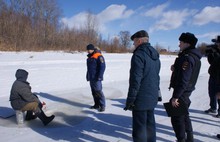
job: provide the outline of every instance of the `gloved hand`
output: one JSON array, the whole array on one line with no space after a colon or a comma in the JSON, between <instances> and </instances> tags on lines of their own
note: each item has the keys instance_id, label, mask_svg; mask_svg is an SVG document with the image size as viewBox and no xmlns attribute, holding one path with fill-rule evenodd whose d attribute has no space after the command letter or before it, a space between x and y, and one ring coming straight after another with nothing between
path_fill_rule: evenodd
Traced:
<instances>
[{"instance_id":1,"label":"gloved hand","mask_svg":"<svg viewBox=\"0 0 220 142\"><path fill-rule=\"evenodd\" d=\"M130 111L134 108L134 104L132 103L127 103L124 109L125 111L130 110Z\"/></svg>"},{"instance_id":2,"label":"gloved hand","mask_svg":"<svg viewBox=\"0 0 220 142\"><path fill-rule=\"evenodd\" d=\"M158 101L161 102L162 101L162 97L158 97Z\"/></svg>"}]
</instances>

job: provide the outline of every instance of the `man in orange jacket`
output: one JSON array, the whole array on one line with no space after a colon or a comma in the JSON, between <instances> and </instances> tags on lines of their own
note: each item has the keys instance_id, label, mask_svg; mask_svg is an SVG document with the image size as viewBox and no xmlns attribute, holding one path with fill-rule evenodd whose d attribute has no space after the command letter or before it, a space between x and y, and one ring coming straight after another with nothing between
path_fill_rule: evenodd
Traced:
<instances>
[{"instance_id":1,"label":"man in orange jacket","mask_svg":"<svg viewBox=\"0 0 220 142\"><path fill-rule=\"evenodd\" d=\"M100 50L96 49L93 44L88 44L90 45L87 45L88 56L87 61L87 73L86 77L87 81L90 81L90 85L92 93L92 94L94 101L95 104L89 108L93 109L99 109L97 110L101 112L105 111L105 97L102 90L102 82L105 69L105 62L104 58L101 53Z\"/></svg>"}]
</instances>

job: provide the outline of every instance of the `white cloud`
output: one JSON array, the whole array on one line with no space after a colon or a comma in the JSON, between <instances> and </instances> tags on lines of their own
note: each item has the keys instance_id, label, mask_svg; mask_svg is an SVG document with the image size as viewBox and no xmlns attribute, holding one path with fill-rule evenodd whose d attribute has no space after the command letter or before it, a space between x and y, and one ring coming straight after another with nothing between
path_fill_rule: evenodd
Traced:
<instances>
[{"instance_id":1,"label":"white cloud","mask_svg":"<svg viewBox=\"0 0 220 142\"><path fill-rule=\"evenodd\" d=\"M106 30L106 28L105 24L107 24L109 22L116 20L123 19L127 18L133 14L133 11L131 10L127 10L125 5L111 5L104 9L103 11L96 15L94 15L99 23L99 27L100 31L102 31ZM70 28L82 28L84 25L87 19L87 12L82 12L78 14L73 16L70 18L63 18L61 21Z\"/></svg>"},{"instance_id":2,"label":"white cloud","mask_svg":"<svg viewBox=\"0 0 220 142\"><path fill-rule=\"evenodd\" d=\"M220 23L220 7L212 7L208 6L204 8L201 12L194 16L194 22L192 22L196 25L204 25L211 22Z\"/></svg>"},{"instance_id":3,"label":"white cloud","mask_svg":"<svg viewBox=\"0 0 220 142\"><path fill-rule=\"evenodd\" d=\"M167 3L163 3L165 4L162 4L152 8L152 9L149 10L144 13L144 16L156 18L160 16L161 16L164 11L168 6L170 4Z\"/></svg>"},{"instance_id":4,"label":"white cloud","mask_svg":"<svg viewBox=\"0 0 220 142\"><path fill-rule=\"evenodd\" d=\"M100 13L97 16L97 17L102 23L106 23L107 22L116 20L121 19L127 18L134 13L133 12L132 10L126 10L126 6L124 5L111 5L108 7Z\"/></svg>"},{"instance_id":5,"label":"white cloud","mask_svg":"<svg viewBox=\"0 0 220 142\"><path fill-rule=\"evenodd\" d=\"M100 32L105 33L107 29L106 24L108 24L108 23L113 21L123 19L128 18L135 12L132 10L126 10L126 6L124 5L112 5L108 6L105 10L104 9L101 13L97 14L97 18L99 22L100 25L99 26Z\"/></svg>"},{"instance_id":6,"label":"white cloud","mask_svg":"<svg viewBox=\"0 0 220 142\"><path fill-rule=\"evenodd\" d=\"M62 18L61 21L64 25L70 27L68 28L73 28L73 27L78 29L83 27L84 26L87 19L87 12L82 12L78 14L73 16L74 17L68 18Z\"/></svg>"},{"instance_id":7,"label":"white cloud","mask_svg":"<svg viewBox=\"0 0 220 142\"><path fill-rule=\"evenodd\" d=\"M217 35L220 35L220 31L215 31L217 32L211 32L198 35L196 36L199 38L204 38L205 40L210 42L211 44L211 39L213 39L217 37Z\"/></svg>"},{"instance_id":8,"label":"white cloud","mask_svg":"<svg viewBox=\"0 0 220 142\"><path fill-rule=\"evenodd\" d=\"M183 24L183 22L187 20L187 17L191 15L194 11L190 11L187 9L183 9L185 10L177 11L171 11L165 12L162 14L162 18L158 21L156 23L153 27L150 28L149 32L152 32L156 30L168 30L175 29L179 27Z\"/></svg>"}]
</instances>

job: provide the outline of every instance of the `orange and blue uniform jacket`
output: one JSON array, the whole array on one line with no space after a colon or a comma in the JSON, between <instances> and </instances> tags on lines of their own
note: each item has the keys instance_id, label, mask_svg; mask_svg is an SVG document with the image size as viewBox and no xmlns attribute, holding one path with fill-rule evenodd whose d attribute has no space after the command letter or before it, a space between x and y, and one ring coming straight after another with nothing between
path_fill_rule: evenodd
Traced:
<instances>
[{"instance_id":1,"label":"orange and blue uniform jacket","mask_svg":"<svg viewBox=\"0 0 220 142\"><path fill-rule=\"evenodd\" d=\"M86 55L88 56L87 61L87 72L86 77L87 81L102 81L103 79L104 72L106 67L105 62L105 60L100 51L96 50L91 54Z\"/></svg>"}]
</instances>

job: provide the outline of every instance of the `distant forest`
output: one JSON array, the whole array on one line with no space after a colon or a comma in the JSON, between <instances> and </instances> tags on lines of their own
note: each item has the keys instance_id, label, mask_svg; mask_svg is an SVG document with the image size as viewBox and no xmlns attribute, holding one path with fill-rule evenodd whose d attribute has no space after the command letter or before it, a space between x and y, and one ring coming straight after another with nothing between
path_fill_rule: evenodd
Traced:
<instances>
[{"instance_id":1,"label":"distant forest","mask_svg":"<svg viewBox=\"0 0 220 142\"><path fill-rule=\"evenodd\" d=\"M106 39L104 40L99 32L99 27L96 19L91 12L87 11L87 19L80 29L73 28L69 28L60 22L60 20L62 17L62 11L59 6L56 0L0 0L0 51L34 51L57 50L61 50L69 52L80 51L78 52L85 51L85 46L91 43L98 47L102 50L109 53L118 53L129 52L132 50L131 47L130 37L131 35L129 31L121 31L118 33L118 37ZM167 54L171 52L164 48L159 45L153 46L161 53ZM203 43L201 47L206 47ZM203 50L205 48L200 48Z\"/></svg>"}]
</instances>

